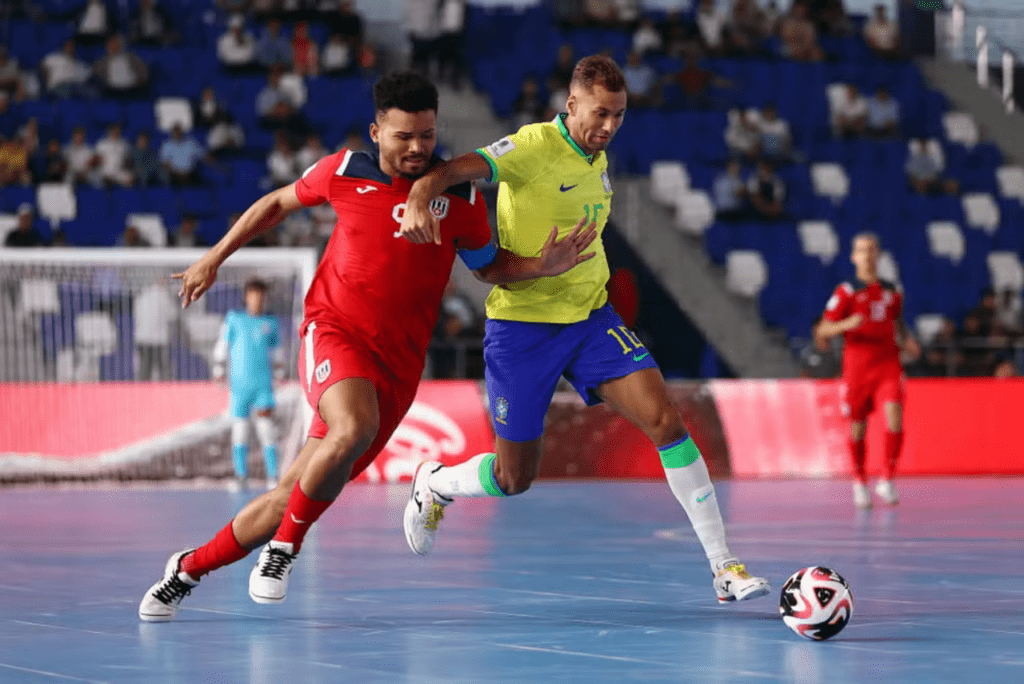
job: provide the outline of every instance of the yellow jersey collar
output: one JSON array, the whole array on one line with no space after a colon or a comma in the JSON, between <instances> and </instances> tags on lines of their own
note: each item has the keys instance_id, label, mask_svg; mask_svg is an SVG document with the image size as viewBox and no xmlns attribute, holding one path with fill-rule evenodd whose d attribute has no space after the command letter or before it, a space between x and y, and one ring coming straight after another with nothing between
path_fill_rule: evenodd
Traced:
<instances>
[{"instance_id":1,"label":"yellow jersey collar","mask_svg":"<svg viewBox=\"0 0 1024 684\"><path fill-rule=\"evenodd\" d=\"M588 155L582 150L569 133L565 125L564 120L567 115L565 112L557 114L554 121L559 131L568 144L582 157L591 165L594 161L597 155Z\"/></svg>"}]
</instances>

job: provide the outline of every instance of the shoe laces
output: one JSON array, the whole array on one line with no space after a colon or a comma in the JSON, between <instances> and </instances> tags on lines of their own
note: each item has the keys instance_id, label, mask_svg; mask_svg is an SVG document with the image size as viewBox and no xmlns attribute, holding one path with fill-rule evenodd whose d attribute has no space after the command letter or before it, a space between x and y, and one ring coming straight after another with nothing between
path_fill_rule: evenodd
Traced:
<instances>
[{"instance_id":1,"label":"shoe laces","mask_svg":"<svg viewBox=\"0 0 1024 684\"><path fill-rule=\"evenodd\" d=\"M437 531L438 523L444 518L444 507L436 502L432 502L424 526L426 530Z\"/></svg>"},{"instance_id":2,"label":"shoe laces","mask_svg":"<svg viewBox=\"0 0 1024 684\"><path fill-rule=\"evenodd\" d=\"M720 574L731 573L741 579L751 579L751 577L743 564L732 564L725 567Z\"/></svg>"},{"instance_id":3,"label":"shoe laces","mask_svg":"<svg viewBox=\"0 0 1024 684\"><path fill-rule=\"evenodd\" d=\"M285 551L270 547L267 552L266 558L260 570L260 576L280 580L296 556L295 554L290 554Z\"/></svg>"},{"instance_id":4,"label":"shoe laces","mask_svg":"<svg viewBox=\"0 0 1024 684\"><path fill-rule=\"evenodd\" d=\"M176 572L172 576L163 582L159 589L154 592L154 596L160 601L166 605L171 605L179 603L182 599L190 594L193 587L179 578L178 574Z\"/></svg>"}]
</instances>

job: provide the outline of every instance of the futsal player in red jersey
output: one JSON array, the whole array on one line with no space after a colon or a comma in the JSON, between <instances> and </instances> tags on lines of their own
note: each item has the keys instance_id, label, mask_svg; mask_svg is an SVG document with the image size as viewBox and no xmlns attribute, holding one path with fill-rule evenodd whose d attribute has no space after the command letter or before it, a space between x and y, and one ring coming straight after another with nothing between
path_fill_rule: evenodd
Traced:
<instances>
[{"instance_id":1,"label":"futsal player in red jersey","mask_svg":"<svg viewBox=\"0 0 1024 684\"><path fill-rule=\"evenodd\" d=\"M204 258L179 275L184 307L195 301L215 282L218 266L242 244L277 225L288 213L330 201L339 218L305 299L299 359L300 379L315 413L307 441L275 489L252 501L205 545L171 555L162 579L151 587L139 605L139 617L146 621L169 621L203 575L243 558L260 545L265 545L249 578L249 596L259 604L284 601L291 569L307 531L337 497L346 483L369 465L389 439L413 401L424 366L425 355L456 254L485 282L506 283L561 274L594 255L582 253L596 237L596 228L581 221L569 235L557 242L555 229L537 257L524 258L494 246L484 203L472 182L453 187L431 203L431 211L441 221L441 244L414 244L400 237L401 220L411 183L440 161L434 154L438 94L431 82L416 74L397 74L383 78L374 87L375 120L369 131L379 150L361 153L345 149L318 161L295 183L270 193L251 206Z\"/></svg>"},{"instance_id":2,"label":"futsal player in red jersey","mask_svg":"<svg viewBox=\"0 0 1024 684\"><path fill-rule=\"evenodd\" d=\"M823 319L815 333L819 338L828 339L840 334L844 336L841 390L842 412L851 422L849 442L856 480L853 486L854 501L858 508L870 508L872 504L865 468L865 435L868 415L876 408L881 407L886 417L884 476L876 483L875 492L886 504L898 504L898 497L893 481L903 442L902 426L905 376L900 357L903 350L915 358L920 355L920 347L907 329L902 313L902 295L894 284L878 277L878 264L881 252L878 236L863 232L853 238L851 259L856 269L856 279L839 285L828 302Z\"/></svg>"}]
</instances>

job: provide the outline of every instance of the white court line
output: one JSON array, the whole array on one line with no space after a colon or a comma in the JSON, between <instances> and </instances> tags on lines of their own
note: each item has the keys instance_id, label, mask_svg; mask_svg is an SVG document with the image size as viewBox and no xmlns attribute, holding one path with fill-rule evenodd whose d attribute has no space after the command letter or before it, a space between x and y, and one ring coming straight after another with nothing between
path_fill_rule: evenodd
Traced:
<instances>
[{"instance_id":1,"label":"white court line","mask_svg":"<svg viewBox=\"0 0 1024 684\"><path fill-rule=\"evenodd\" d=\"M494 588L505 592L526 594L530 595L581 600L602 601L648 605L662 605L661 602L598 596L575 595L557 592L545 592L519 589L501 588ZM455 589L466 590L474 588L464 585L446 584L417 580L406 580L404 583L422 585L440 589Z\"/></svg>"},{"instance_id":2,"label":"white court line","mask_svg":"<svg viewBox=\"0 0 1024 684\"><path fill-rule=\"evenodd\" d=\"M0 668L7 668L12 670L50 677L59 679L82 682L86 682L90 684L109 684L108 680L100 680L86 679L54 672L22 667L0 662Z\"/></svg>"}]
</instances>

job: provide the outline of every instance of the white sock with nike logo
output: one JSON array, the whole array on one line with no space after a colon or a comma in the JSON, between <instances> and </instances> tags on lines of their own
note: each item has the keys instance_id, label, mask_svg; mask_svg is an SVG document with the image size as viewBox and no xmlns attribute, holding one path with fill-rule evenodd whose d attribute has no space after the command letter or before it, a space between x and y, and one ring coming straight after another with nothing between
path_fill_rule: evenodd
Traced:
<instances>
[{"instance_id":1,"label":"white sock with nike logo","mask_svg":"<svg viewBox=\"0 0 1024 684\"><path fill-rule=\"evenodd\" d=\"M734 561L735 557L728 548L723 521L706 464L693 440L689 436L658 449L670 488L686 512L711 565L713 572L717 573L726 565L726 561Z\"/></svg>"}]
</instances>

